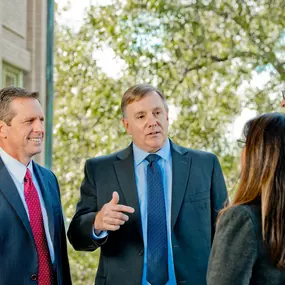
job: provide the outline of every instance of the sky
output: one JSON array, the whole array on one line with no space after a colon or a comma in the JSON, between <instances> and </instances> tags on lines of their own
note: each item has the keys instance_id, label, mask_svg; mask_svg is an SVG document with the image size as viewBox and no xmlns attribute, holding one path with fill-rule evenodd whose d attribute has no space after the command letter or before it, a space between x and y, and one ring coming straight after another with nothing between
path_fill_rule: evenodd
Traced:
<instances>
[{"instance_id":1,"label":"sky","mask_svg":"<svg viewBox=\"0 0 285 285\"><path fill-rule=\"evenodd\" d=\"M96 1L92 0L70 0L72 1L64 0L55 0L55 1L58 5L60 11L63 7L65 7L70 1L70 8L67 12L63 13L62 13L61 17L57 19L60 23L64 23L65 24L67 23L72 27L76 29L77 28L82 24L82 21L84 13L85 8Z\"/></svg>"},{"instance_id":2,"label":"sky","mask_svg":"<svg viewBox=\"0 0 285 285\"><path fill-rule=\"evenodd\" d=\"M79 29L83 21L84 12L86 7L92 4L105 5L112 1L110 0L64 0L55 0L57 3L60 10L69 3L69 7L68 11L62 13L60 17L56 19L60 23L67 24L71 27L75 29ZM116 57L114 52L111 48L107 47L102 51L97 52L93 55L98 64L107 75L115 79L120 77L121 70L125 67L124 62ZM229 137L234 140L235 140L241 137L242 129L245 123L250 119L256 116L256 112L250 109L244 108L240 115L229 129ZM261 87L267 83L271 76L267 72L263 72L258 74L256 73L253 74L253 78L250 84L257 87ZM179 109L172 105L170 105L170 123L174 121L177 116ZM249 84L245 83L239 87L239 94L242 94L243 89Z\"/></svg>"}]
</instances>

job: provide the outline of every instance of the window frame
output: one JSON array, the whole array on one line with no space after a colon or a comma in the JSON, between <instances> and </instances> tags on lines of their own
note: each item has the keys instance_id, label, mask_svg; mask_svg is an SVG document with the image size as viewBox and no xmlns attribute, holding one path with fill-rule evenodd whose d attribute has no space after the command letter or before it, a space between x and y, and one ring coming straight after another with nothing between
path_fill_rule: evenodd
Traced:
<instances>
[{"instance_id":1,"label":"window frame","mask_svg":"<svg viewBox=\"0 0 285 285\"><path fill-rule=\"evenodd\" d=\"M6 62L3 62L2 65L2 87L9 87L7 86L6 86L7 76L8 76L14 80L14 82L13 86L23 88L23 70L20 69Z\"/></svg>"}]
</instances>

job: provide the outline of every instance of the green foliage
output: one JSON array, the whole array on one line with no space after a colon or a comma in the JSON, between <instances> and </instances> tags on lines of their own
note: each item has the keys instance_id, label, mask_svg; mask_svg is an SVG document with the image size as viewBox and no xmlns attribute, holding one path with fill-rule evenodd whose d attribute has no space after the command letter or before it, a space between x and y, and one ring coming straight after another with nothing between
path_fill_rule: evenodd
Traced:
<instances>
[{"instance_id":1,"label":"green foliage","mask_svg":"<svg viewBox=\"0 0 285 285\"><path fill-rule=\"evenodd\" d=\"M238 151L229 136L233 123L245 106L258 112L271 111L277 108L278 100L273 96L269 96L284 86L285 74L285 45L284 41L285 13L283 0L242 1L238 0L195 1L187 0L174 1L158 0L124 1L113 1L111 5L88 7L82 26L78 32L60 24L56 26L55 104L54 127L54 168L61 186L63 204L68 221L73 217L83 175L84 162L89 157L106 154L126 146L130 139L125 133L121 125L120 104L121 96L126 89L136 83L146 82L157 86L162 89L171 105L178 108L177 117L170 129L170 136L178 143L182 145L215 152L220 158L229 189L233 188L238 179ZM98 260L98 253L77 253L70 248L70 255L74 284L93 284ZM113 50L116 58L124 62L124 67L115 79L105 73L95 54L108 48ZM253 71L261 72L267 70L271 73L270 81L263 87L244 87L241 95L239 89L242 83L251 80Z\"/></svg>"}]
</instances>

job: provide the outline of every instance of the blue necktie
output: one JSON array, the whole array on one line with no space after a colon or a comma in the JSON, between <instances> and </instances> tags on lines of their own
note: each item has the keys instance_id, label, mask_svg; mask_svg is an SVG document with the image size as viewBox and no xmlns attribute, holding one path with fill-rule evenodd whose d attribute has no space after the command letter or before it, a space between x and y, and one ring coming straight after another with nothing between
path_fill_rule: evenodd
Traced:
<instances>
[{"instance_id":1,"label":"blue necktie","mask_svg":"<svg viewBox=\"0 0 285 285\"><path fill-rule=\"evenodd\" d=\"M163 184L161 168L158 164L159 156L155 154L151 154L146 157L146 159L149 163L147 167L147 186L148 190L147 227L147 273L146 280L152 285L165 285L169 279L168 274L168 257L167 236L166 213Z\"/></svg>"}]
</instances>

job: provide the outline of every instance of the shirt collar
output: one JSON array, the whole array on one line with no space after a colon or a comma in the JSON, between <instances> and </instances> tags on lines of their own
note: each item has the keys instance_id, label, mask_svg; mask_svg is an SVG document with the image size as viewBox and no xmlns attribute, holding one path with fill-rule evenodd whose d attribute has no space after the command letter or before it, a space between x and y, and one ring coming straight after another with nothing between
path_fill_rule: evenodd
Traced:
<instances>
[{"instance_id":1,"label":"shirt collar","mask_svg":"<svg viewBox=\"0 0 285 285\"><path fill-rule=\"evenodd\" d=\"M25 165L20 162L11 156L7 153L0 147L0 156L9 172L20 182L18 183L23 183L25 175L26 175L26 169L29 168L33 178L33 168L32 159L29 163L28 166Z\"/></svg>"},{"instance_id":2,"label":"shirt collar","mask_svg":"<svg viewBox=\"0 0 285 285\"><path fill-rule=\"evenodd\" d=\"M135 166L138 166L150 153L147 152L141 149L133 143L133 149ZM161 149L154 154L156 154L160 156L162 158L168 161L168 159L169 161L171 156L170 145L169 139L167 139L165 143Z\"/></svg>"}]
</instances>

